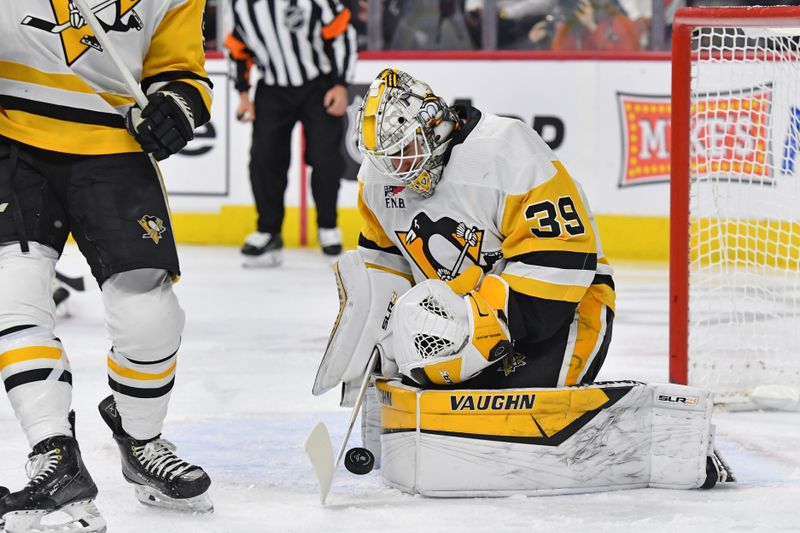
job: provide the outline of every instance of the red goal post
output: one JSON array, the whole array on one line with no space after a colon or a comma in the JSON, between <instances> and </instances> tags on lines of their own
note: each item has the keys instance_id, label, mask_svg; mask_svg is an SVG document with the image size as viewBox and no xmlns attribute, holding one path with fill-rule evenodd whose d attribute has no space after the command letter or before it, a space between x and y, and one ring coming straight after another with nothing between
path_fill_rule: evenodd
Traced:
<instances>
[{"instance_id":1,"label":"red goal post","mask_svg":"<svg viewBox=\"0 0 800 533\"><path fill-rule=\"evenodd\" d=\"M795 188L793 181L800 181L800 169L790 182L780 164L779 146L787 118L772 114L795 112L798 120L788 125L795 133L782 148L796 147L800 129L800 36L800 6L733 8L683 8L677 12L673 23L672 66L670 299L670 381L710 388L751 390L762 384L800 387L800 347L791 354L772 354L767 348L752 356L745 354L750 329L759 332L749 321L772 324L769 299L786 287L800 287L800 237L800 216L788 203L800 204L800 187ZM747 199L780 207L765 219L754 213ZM800 296L789 305L798 312L790 317L800 332ZM762 309L746 300L752 295L766 299ZM771 343L771 339L757 334L756 342ZM705 361L707 352L715 352L716 359ZM794 311L780 311L781 321ZM797 198L784 200L797 191ZM755 308L750 318L747 306Z\"/></svg>"}]
</instances>

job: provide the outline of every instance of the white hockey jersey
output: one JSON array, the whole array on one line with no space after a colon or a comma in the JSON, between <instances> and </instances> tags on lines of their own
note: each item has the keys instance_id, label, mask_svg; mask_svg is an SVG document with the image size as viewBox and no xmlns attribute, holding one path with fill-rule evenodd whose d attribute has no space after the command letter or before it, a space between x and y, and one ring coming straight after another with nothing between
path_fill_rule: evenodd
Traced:
<instances>
[{"instance_id":1,"label":"white hockey jersey","mask_svg":"<svg viewBox=\"0 0 800 533\"><path fill-rule=\"evenodd\" d=\"M70 0L7 0L0 5L0 135L43 149L78 154L103 154L141 151L141 147L125 129L124 116L133 101L113 63L104 53L91 28L78 16ZM201 114L208 117L211 100L211 84L205 72L202 27L205 2L201 0L88 0L90 5L122 57L123 61L148 94L172 82L183 82L197 91L205 108Z\"/></svg>"},{"instance_id":2,"label":"white hockey jersey","mask_svg":"<svg viewBox=\"0 0 800 533\"><path fill-rule=\"evenodd\" d=\"M366 261L405 276L411 275L416 282L426 279L452 279L475 263L487 274L499 274L508 282L517 299L528 301L520 308L536 317L526 317L536 330L545 321L571 320L576 312L596 313L601 303L613 311L615 302L613 271L604 256L592 213L581 188L538 134L522 122L469 109L467 123L454 136L443 174L432 196L426 199L382 174L366 160L359 170L359 207L364 223L358 247ZM578 305L589 298L598 305Z\"/></svg>"}]
</instances>

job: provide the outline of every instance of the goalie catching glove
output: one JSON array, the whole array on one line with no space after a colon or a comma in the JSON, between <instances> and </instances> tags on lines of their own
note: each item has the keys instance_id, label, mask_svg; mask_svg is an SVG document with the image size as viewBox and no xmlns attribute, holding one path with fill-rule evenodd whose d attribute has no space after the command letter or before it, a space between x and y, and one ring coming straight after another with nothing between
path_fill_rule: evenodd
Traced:
<instances>
[{"instance_id":1,"label":"goalie catching glove","mask_svg":"<svg viewBox=\"0 0 800 533\"><path fill-rule=\"evenodd\" d=\"M191 107L186 98L170 87L170 90L161 90L147 96L150 103L141 111L136 105L130 108L126 117L127 130L139 143L146 153L151 153L156 160L160 161L181 150L189 141L193 139L195 124Z\"/></svg>"},{"instance_id":2,"label":"goalie catching glove","mask_svg":"<svg viewBox=\"0 0 800 533\"><path fill-rule=\"evenodd\" d=\"M429 280L419 283L399 299L392 318L393 344L392 354L401 374L421 385L445 385L462 383L513 352L513 347L507 323L509 285L500 276L488 275L483 281L479 290L473 290L462 296L453 291L445 282L438 280Z\"/></svg>"}]
</instances>

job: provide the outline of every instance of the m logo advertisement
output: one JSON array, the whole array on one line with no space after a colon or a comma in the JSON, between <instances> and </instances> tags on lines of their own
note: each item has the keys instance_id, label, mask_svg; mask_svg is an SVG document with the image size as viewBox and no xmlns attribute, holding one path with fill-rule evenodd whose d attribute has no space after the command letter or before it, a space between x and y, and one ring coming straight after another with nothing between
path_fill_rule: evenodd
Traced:
<instances>
[{"instance_id":1,"label":"m logo advertisement","mask_svg":"<svg viewBox=\"0 0 800 533\"><path fill-rule=\"evenodd\" d=\"M453 279L472 264L480 266L481 250L483 243L484 231L446 217L433 221L426 213L422 212L415 216L408 231L400 231L396 233L405 250L427 278L448 281Z\"/></svg>"},{"instance_id":2,"label":"m logo advertisement","mask_svg":"<svg viewBox=\"0 0 800 533\"><path fill-rule=\"evenodd\" d=\"M710 176L719 180L769 184L773 181L770 124L773 94L772 87L768 85L761 88L748 88L721 94L715 93L696 97L691 110L692 118L690 172L692 176Z\"/></svg>"},{"instance_id":3,"label":"m logo advertisement","mask_svg":"<svg viewBox=\"0 0 800 533\"><path fill-rule=\"evenodd\" d=\"M32 15L28 15L21 21L21 25L56 35L60 38L66 63L69 67L90 48L103 51L93 32L71 0L50 0L53 13L53 19L45 19ZM93 12L106 32L116 31L118 32L141 31L143 27L141 19L133 9L141 0L90 0Z\"/></svg>"},{"instance_id":4,"label":"m logo advertisement","mask_svg":"<svg viewBox=\"0 0 800 533\"><path fill-rule=\"evenodd\" d=\"M671 109L669 96L643 96L618 93L617 96L622 125L621 131L623 135L622 144L623 151L622 172L619 183L620 187L650 183L663 183L669 181L670 171L670 129Z\"/></svg>"},{"instance_id":5,"label":"m logo advertisement","mask_svg":"<svg viewBox=\"0 0 800 533\"><path fill-rule=\"evenodd\" d=\"M768 183L772 181L772 154L769 124L772 105L772 87L768 85L762 88L748 88L728 92L693 96L691 130L687 132L691 150L690 171L692 176L710 176L722 181L746 181L756 183ZM619 182L620 187L642 184L668 182L670 178L671 124L670 96L646 96L617 93L621 121L623 155L622 172Z\"/></svg>"}]
</instances>

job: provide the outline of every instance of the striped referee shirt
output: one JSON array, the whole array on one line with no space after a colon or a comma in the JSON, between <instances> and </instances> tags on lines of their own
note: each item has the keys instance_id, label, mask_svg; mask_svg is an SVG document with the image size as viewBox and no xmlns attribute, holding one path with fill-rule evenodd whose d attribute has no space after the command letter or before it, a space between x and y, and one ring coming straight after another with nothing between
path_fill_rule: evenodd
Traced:
<instances>
[{"instance_id":1,"label":"striped referee shirt","mask_svg":"<svg viewBox=\"0 0 800 533\"><path fill-rule=\"evenodd\" d=\"M261 71L263 82L268 85L290 87L300 86L321 76L328 76L334 84L347 85L353 78L357 53L356 32L350 23L351 13L339 0L232 0L231 4L234 27L231 33L226 36L225 45L236 64L236 89L243 92L250 87L249 74L251 65L255 63Z\"/></svg>"}]
</instances>

